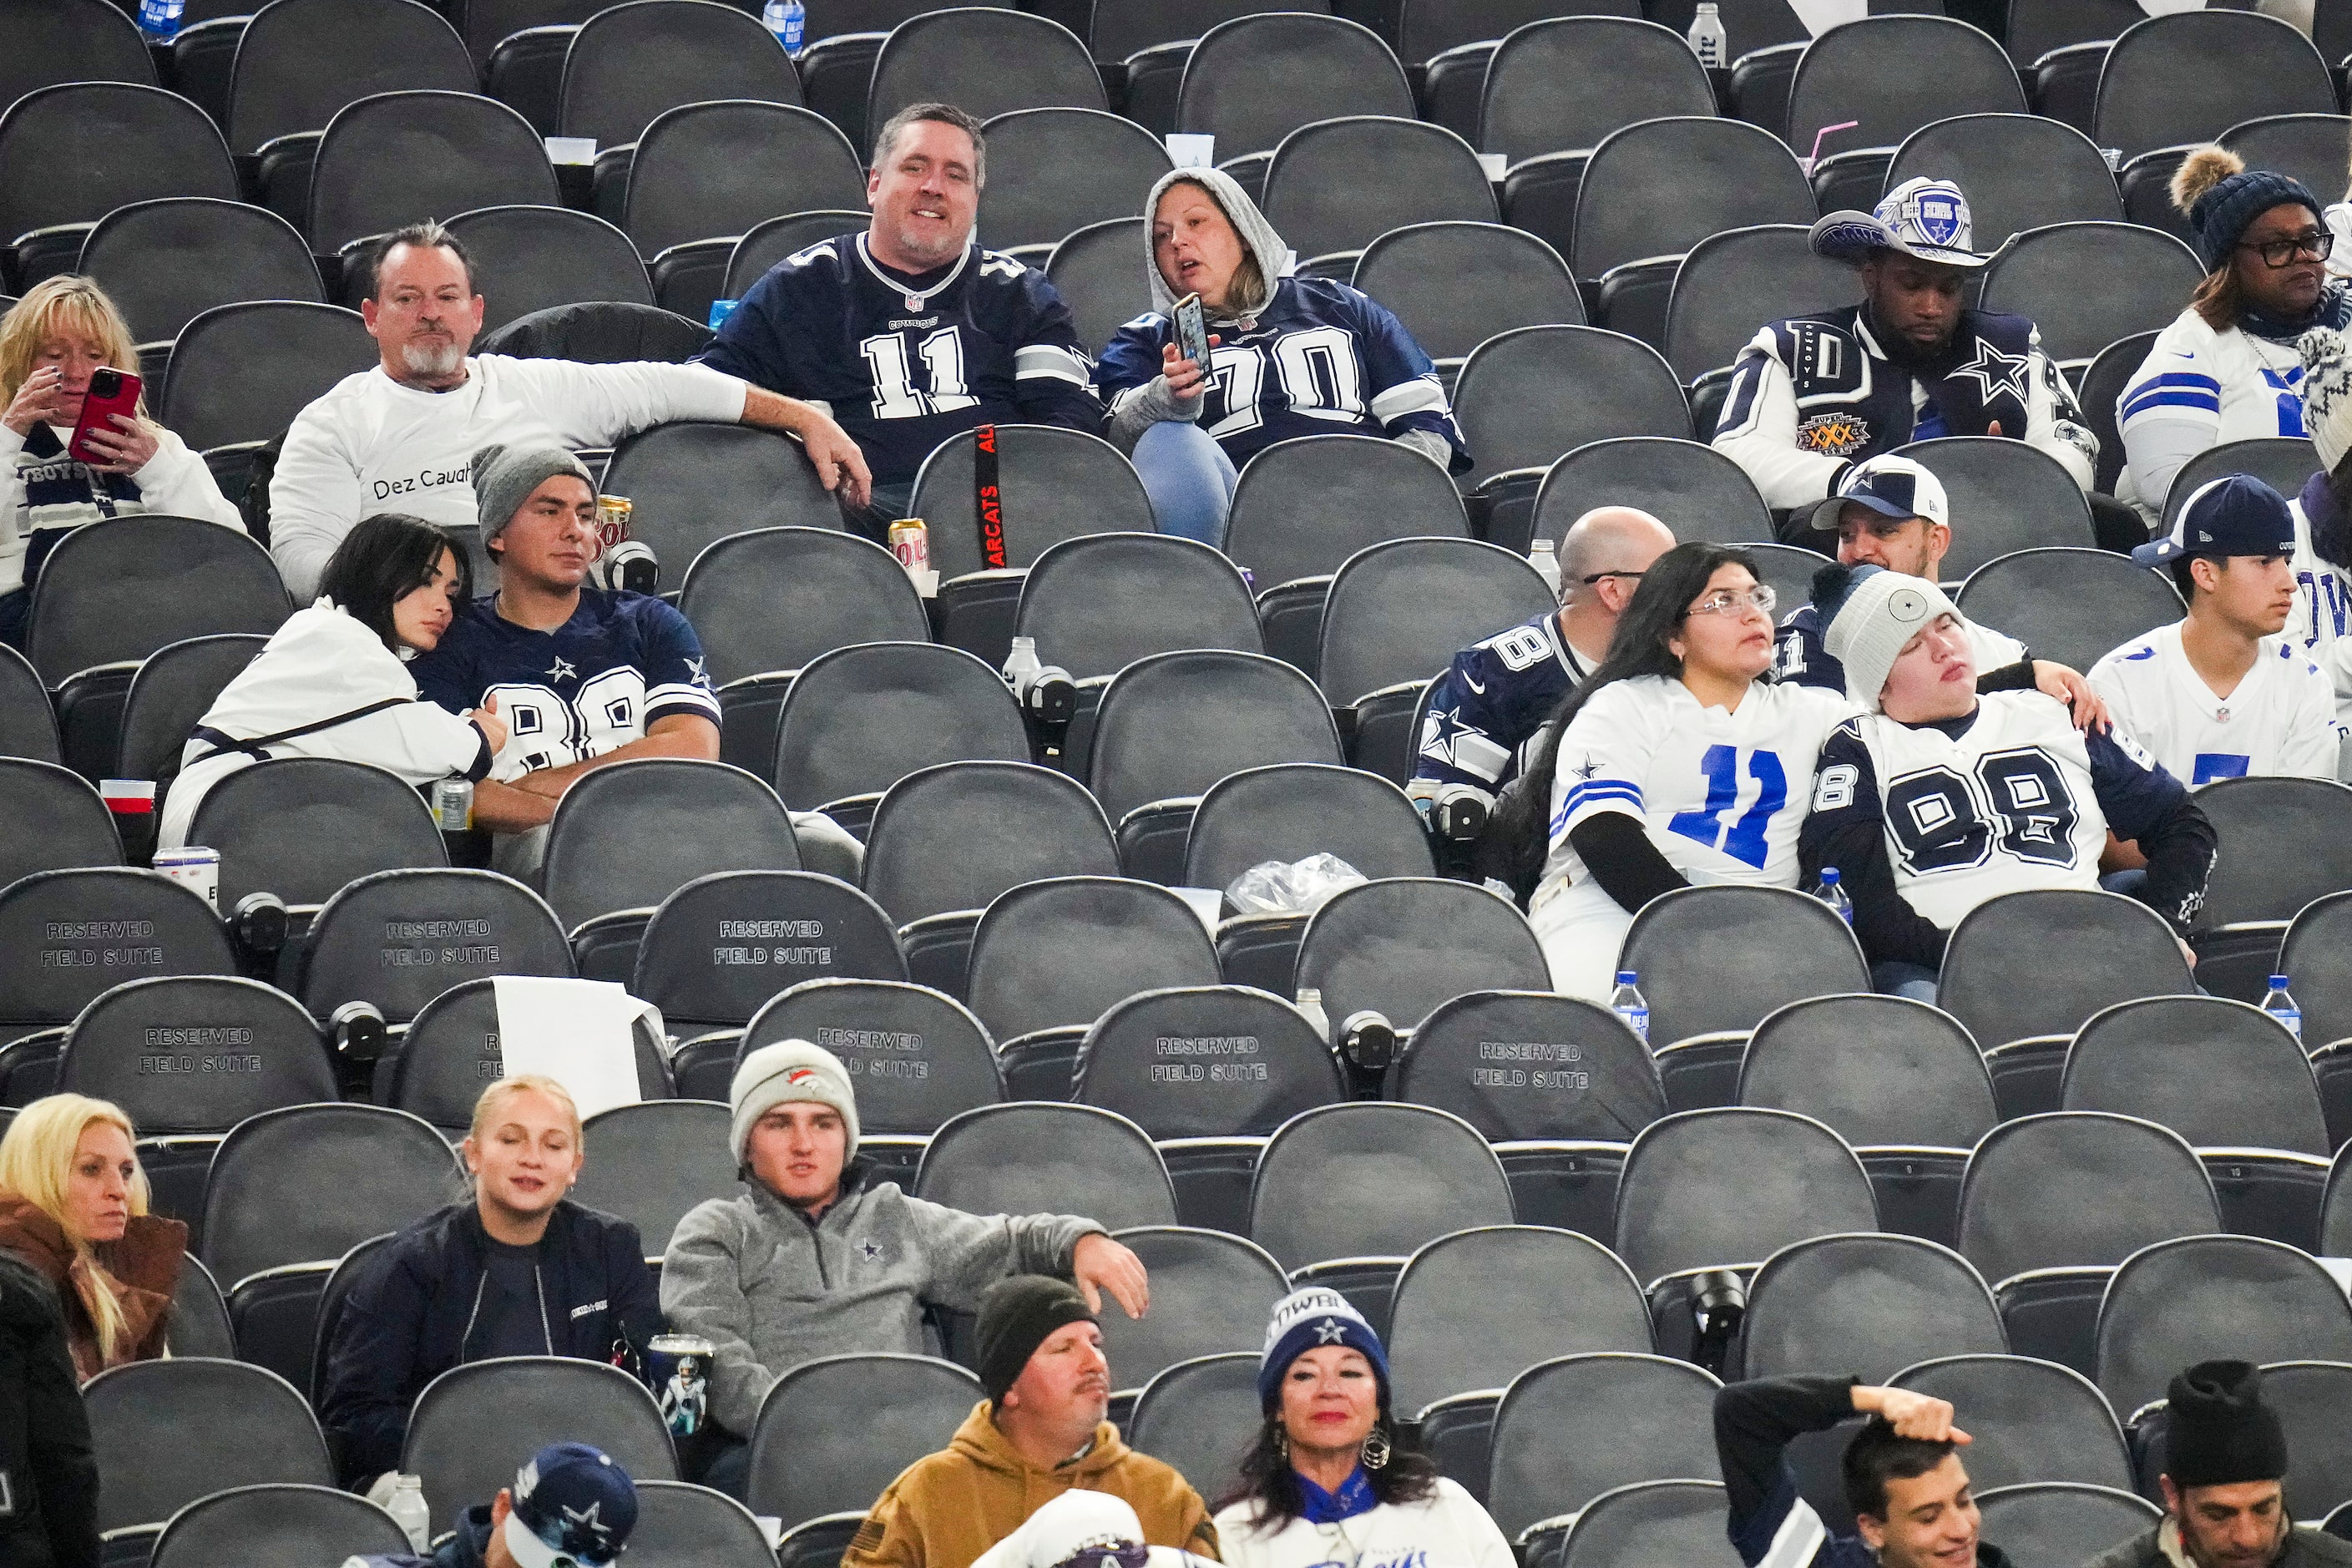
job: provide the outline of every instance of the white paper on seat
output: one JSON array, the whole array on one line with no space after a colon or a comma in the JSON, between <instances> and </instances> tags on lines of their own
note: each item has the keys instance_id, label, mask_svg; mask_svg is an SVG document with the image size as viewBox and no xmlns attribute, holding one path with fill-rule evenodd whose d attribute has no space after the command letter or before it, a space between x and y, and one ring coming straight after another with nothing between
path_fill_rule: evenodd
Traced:
<instances>
[{"instance_id":1,"label":"white paper on seat","mask_svg":"<svg viewBox=\"0 0 2352 1568\"><path fill-rule=\"evenodd\" d=\"M1817 37L1834 26L1863 19L1868 15L1868 0L1790 0L1790 6L1811 35Z\"/></svg>"},{"instance_id":2,"label":"white paper on seat","mask_svg":"<svg viewBox=\"0 0 2352 1568\"><path fill-rule=\"evenodd\" d=\"M643 1098L638 1082L633 1033L635 1020L654 1010L615 983L527 976L498 976L493 979L504 1076L536 1074L553 1078L569 1090L583 1121L614 1107L636 1103Z\"/></svg>"},{"instance_id":3,"label":"white paper on seat","mask_svg":"<svg viewBox=\"0 0 2352 1568\"><path fill-rule=\"evenodd\" d=\"M2147 16L2159 16L2185 11L2195 11L2206 9L2206 0L2137 0L2140 8Z\"/></svg>"}]
</instances>

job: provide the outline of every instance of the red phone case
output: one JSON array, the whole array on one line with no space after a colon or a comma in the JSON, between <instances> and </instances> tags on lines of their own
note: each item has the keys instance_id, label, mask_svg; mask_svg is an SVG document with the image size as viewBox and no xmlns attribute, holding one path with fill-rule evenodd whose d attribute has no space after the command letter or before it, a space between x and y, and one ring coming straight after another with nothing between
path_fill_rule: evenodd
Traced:
<instances>
[{"instance_id":1,"label":"red phone case","mask_svg":"<svg viewBox=\"0 0 2352 1568\"><path fill-rule=\"evenodd\" d=\"M117 372L121 383L114 396L102 398L94 390L85 397L82 410L68 448L69 456L79 461L95 464L108 460L102 455L86 448L84 437L90 429L119 430L108 417L114 414L134 416L142 385L140 376L131 372Z\"/></svg>"}]
</instances>

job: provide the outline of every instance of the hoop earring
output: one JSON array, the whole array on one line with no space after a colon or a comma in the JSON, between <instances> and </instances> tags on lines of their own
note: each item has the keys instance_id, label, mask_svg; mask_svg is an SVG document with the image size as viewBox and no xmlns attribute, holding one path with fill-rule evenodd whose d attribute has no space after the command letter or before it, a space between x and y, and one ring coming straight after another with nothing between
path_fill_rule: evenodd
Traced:
<instances>
[{"instance_id":1,"label":"hoop earring","mask_svg":"<svg viewBox=\"0 0 2352 1568\"><path fill-rule=\"evenodd\" d=\"M1388 1436L1383 1428L1377 1424L1363 1442L1360 1452L1361 1462L1368 1470L1378 1470L1383 1468L1391 1458L1391 1447Z\"/></svg>"}]
</instances>

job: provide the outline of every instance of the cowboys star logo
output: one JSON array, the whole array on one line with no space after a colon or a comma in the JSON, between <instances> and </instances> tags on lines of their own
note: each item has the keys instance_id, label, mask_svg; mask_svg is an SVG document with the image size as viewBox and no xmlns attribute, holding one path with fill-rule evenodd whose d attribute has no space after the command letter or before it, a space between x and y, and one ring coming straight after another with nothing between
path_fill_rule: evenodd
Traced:
<instances>
[{"instance_id":1,"label":"cowboys star logo","mask_svg":"<svg viewBox=\"0 0 2352 1568\"><path fill-rule=\"evenodd\" d=\"M1796 429L1796 445L1801 450L1843 458L1852 457L1861 450L1871 438L1866 422L1848 413L1822 413L1803 421Z\"/></svg>"},{"instance_id":2,"label":"cowboys star logo","mask_svg":"<svg viewBox=\"0 0 2352 1568\"><path fill-rule=\"evenodd\" d=\"M1325 1318L1317 1329L1317 1343L1327 1344L1340 1342L1344 1334L1344 1329L1334 1318Z\"/></svg>"},{"instance_id":3,"label":"cowboys star logo","mask_svg":"<svg viewBox=\"0 0 2352 1568\"><path fill-rule=\"evenodd\" d=\"M544 672L550 679L560 680L573 679L577 677L577 668L568 660L559 656L555 659L550 669Z\"/></svg>"},{"instance_id":4,"label":"cowboys star logo","mask_svg":"<svg viewBox=\"0 0 2352 1568\"><path fill-rule=\"evenodd\" d=\"M1989 404L1996 395L2006 393L2022 405L2027 399L2027 381L2030 361L2028 355L2011 355L2001 353L1990 342L1979 339L1974 358L1953 372L1952 380L1969 379L1978 384L1980 402Z\"/></svg>"}]
</instances>

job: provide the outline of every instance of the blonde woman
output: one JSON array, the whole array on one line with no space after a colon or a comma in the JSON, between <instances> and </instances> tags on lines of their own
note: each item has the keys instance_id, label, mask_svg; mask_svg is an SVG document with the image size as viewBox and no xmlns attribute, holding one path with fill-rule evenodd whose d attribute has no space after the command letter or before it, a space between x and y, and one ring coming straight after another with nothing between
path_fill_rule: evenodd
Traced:
<instances>
[{"instance_id":1,"label":"blonde woman","mask_svg":"<svg viewBox=\"0 0 2352 1568\"><path fill-rule=\"evenodd\" d=\"M338 1438L345 1479L358 1484L397 1466L409 1412L418 1394L438 1374L458 1364L503 1356L550 1355L605 1362L633 1360L661 1330L658 1301L635 1226L568 1201L585 1160L582 1124L571 1095L552 1078L520 1076L499 1080L483 1090L461 1150L473 1181L473 1194L410 1226L392 1238L356 1286L334 1334L320 1408L324 1426Z\"/></svg>"},{"instance_id":2,"label":"blonde woman","mask_svg":"<svg viewBox=\"0 0 2352 1568\"><path fill-rule=\"evenodd\" d=\"M110 427L93 427L87 443L108 460L85 464L67 452L95 371L109 368L137 373L139 361L128 325L108 297L89 279L64 275L37 283L0 321L0 641L20 644L27 595L45 553L71 527L128 514L149 512L194 517L243 531L238 511L222 494L203 458L148 416L143 396L136 416L110 416Z\"/></svg>"},{"instance_id":3,"label":"blonde woman","mask_svg":"<svg viewBox=\"0 0 2352 1568\"><path fill-rule=\"evenodd\" d=\"M68 1093L43 1098L21 1111L0 1142L0 1248L16 1255L51 1280L61 1298L77 1377L83 1383L107 1368L163 1355L173 1294L186 1252L186 1225L149 1215L149 1185L134 1154L134 1127L125 1113L110 1102Z\"/></svg>"}]
</instances>

